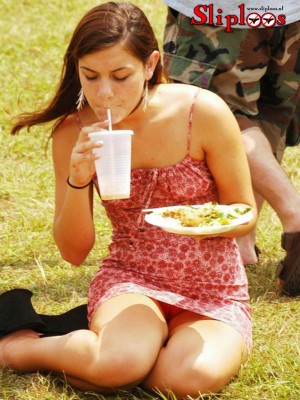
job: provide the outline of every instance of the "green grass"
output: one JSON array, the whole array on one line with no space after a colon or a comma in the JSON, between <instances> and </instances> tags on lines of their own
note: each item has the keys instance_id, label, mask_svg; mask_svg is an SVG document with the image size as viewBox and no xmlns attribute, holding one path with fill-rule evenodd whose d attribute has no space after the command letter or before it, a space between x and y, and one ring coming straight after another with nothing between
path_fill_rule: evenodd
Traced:
<instances>
[{"instance_id":1,"label":"green grass","mask_svg":"<svg viewBox=\"0 0 300 400\"><path fill-rule=\"evenodd\" d=\"M9 136L10 116L22 110L32 109L49 98L59 77L61 63L65 48L74 27L83 13L100 2L89 0L48 1L42 0L2 0L0 7L0 83L1 87L0 106L0 265L0 292L17 287L26 287L34 292L33 303L40 313L52 313L61 312L87 301L87 288L101 258L105 256L110 235L110 226L100 205L96 202L97 243L85 263L79 268L70 265L62 260L51 236L53 215L54 193L54 183L51 159L51 145L45 155L45 147L49 133L49 127L38 127L14 137ZM298 400L300 396L300 299L281 296L276 286L274 271L277 264L284 254L280 247L281 226L274 212L266 206L259 222L258 243L263 252L260 265L248 267L248 273L254 322L254 346L250 357L239 376L218 395L210 399L251 400ZM72 399L106 399L94 393L83 393L72 389L62 380L51 375L31 374L17 374L7 371L0 371L0 400ZM133 1L145 10L153 25L161 43L166 8L161 1ZM300 148L287 149L283 166L296 187L300 190ZM119 393L112 397L116 399L158 399L164 396L151 396L137 389L132 393Z\"/></svg>"}]
</instances>

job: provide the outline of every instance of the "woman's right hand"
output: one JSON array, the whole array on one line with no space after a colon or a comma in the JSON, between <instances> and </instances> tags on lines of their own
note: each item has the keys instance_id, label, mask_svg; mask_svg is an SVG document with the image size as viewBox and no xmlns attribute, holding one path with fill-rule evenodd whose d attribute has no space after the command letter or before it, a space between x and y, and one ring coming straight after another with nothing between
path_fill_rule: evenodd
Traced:
<instances>
[{"instance_id":1,"label":"woman's right hand","mask_svg":"<svg viewBox=\"0 0 300 400\"><path fill-rule=\"evenodd\" d=\"M94 162L99 156L93 153L93 149L102 147L103 143L90 140L88 135L93 132L102 130L107 124L104 122L98 122L98 123L88 126L82 128L79 135L74 147L73 147L70 160L70 169L69 180L71 184L79 187L84 185L90 182L95 172L95 167Z\"/></svg>"}]
</instances>

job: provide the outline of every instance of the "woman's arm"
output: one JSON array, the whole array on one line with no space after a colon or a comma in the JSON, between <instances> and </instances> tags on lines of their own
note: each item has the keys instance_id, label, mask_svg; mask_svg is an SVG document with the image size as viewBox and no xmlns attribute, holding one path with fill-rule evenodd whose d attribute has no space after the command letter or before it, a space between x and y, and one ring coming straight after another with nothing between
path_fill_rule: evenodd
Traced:
<instances>
[{"instance_id":1,"label":"woman's arm","mask_svg":"<svg viewBox=\"0 0 300 400\"><path fill-rule=\"evenodd\" d=\"M254 228L257 216L255 200L252 189L251 177L239 127L234 116L229 108L221 98L210 91L204 90L200 90L194 110L193 121L193 135L200 135L202 146L208 166L215 180L218 189L219 199L219 204L231 205L232 204L245 204L252 207L254 218L247 224L237 227L231 231L217 235L224 237L237 237L245 235Z\"/></svg>"},{"instance_id":2,"label":"woman's arm","mask_svg":"<svg viewBox=\"0 0 300 400\"><path fill-rule=\"evenodd\" d=\"M82 129L80 132L72 116L70 116L58 127L53 136L53 160L56 186L55 193L55 211L53 233L55 241L63 258L67 261L75 265L80 265L85 259L94 245L95 235L93 220L93 191L92 184L82 189L74 189L67 184L67 178L69 177L71 183L76 186L83 186L90 181L95 171L94 164L95 157L90 150L97 145L88 140L88 129Z\"/></svg>"}]
</instances>

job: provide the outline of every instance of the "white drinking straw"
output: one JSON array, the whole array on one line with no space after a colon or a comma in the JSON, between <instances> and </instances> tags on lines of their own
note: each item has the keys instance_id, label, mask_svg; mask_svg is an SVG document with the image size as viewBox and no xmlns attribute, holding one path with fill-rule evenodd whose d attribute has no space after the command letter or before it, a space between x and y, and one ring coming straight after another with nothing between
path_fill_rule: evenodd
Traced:
<instances>
[{"instance_id":1,"label":"white drinking straw","mask_svg":"<svg viewBox=\"0 0 300 400\"><path fill-rule=\"evenodd\" d=\"M107 109L107 114L109 125L109 131L113 130L112 129L112 125L111 114L111 110L109 109Z\"/></svg>"},{"instance_id":2,"label":"white drinking straw","mask_svg":"<svg viewBox=\"0 0 300 400\"><path fill-rule=\"evenodd\" d=\"M110 166L112 171L113 177L114 181L115 179L115 165L113 161L113 156L111 153L110 162ZM107 109L107 116L109 124L109 131L112 131L112 125L111 114L111 110L109 109ZM111 143L112 143L112 136L111 134L109 138L108 138Z\"/></svg>"}]
</instances>

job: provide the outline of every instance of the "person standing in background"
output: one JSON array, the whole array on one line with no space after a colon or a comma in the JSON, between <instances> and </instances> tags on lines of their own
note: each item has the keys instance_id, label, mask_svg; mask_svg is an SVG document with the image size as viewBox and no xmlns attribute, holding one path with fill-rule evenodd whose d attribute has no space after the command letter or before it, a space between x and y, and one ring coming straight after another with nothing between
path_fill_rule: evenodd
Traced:
<instances>
[{"instance_id":1,"label":"person standing in background","mask_svg":"<svg viewBox=\"0 0 300 400\"><path fill-rule=\"evenodd\" d=\"M163 0L169 6L164 35L164 66L170 80L190 84L211 90L221 96L231 108L235 115L241 130L250 168L258 209L260 210L265 199L278 215L283 227L282 246L286 252L286 256L277 267L276 274L284 292L290 296L300 295L300 195L289 180L280 165L286 146L296 146L300 140L300 115L299 110L300 92L300 7L296 0L283 3L275 0L263 6L260 1L242 2L202 1L188 0L183 2L174 0ZM250 234L238 239L239 248L245 265L258 262L259 249L256 245L255 228Z\"/></svg>"}]
</instances>

